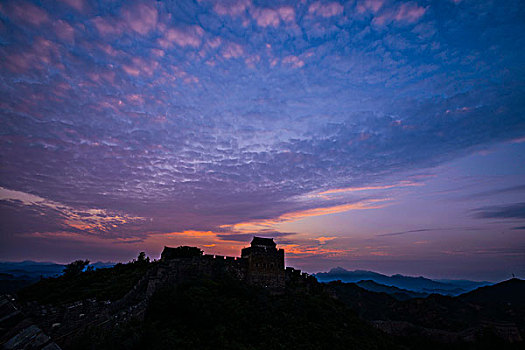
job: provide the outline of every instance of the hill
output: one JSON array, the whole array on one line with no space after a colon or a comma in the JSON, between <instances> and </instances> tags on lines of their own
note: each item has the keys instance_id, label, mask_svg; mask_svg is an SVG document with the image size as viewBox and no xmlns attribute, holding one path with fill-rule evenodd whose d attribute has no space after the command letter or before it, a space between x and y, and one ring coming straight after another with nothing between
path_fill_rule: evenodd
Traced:
<instances>
[{"instance_id":1,"label":"hill","mask_svg":"<svg viewBox=\"0 0 525 350\"><path fill-rule=\"evenodd\" d=\"M490 286L482 287L460 296L459 299L467 302L485 305L498 304L512 304L518 307L525 307L525 281L515 278Z\"/></svg>"},{"instance_id":2,"label":"hill","mask_svg":"<svg viewBox=\"0 0 525 350\"><path fill-rule=\"evenodd\" d=\"M192 349L196 348L259 349L299 348L304 349L440 349L446 345L450 349L517 349L524 344L521 336L525 331L525 310L520 298L524 281L512 280L455 297L434 294L423 298L414 297L412 292L367 281L360 284L382 292L370 291L352 283L334 282L320 283L314 278L291 268L286 268L286 283L284 289L274 289L249 283L238 276L231 259L198 256L150 262L143 259L105 269L92 270L43 279L19 292L15 301L3 298L2 307L10 312L0 323L0 342L19 337L30 340L24 331L32 323L32 332L58 344L64 349ZM393 297L397 293L404 293L403 297Z\"/></svg>"},{"instance_id":3,"label":"hill","mask_svg":"<svg viewBox=\"0 0 525 350\"><path fill-rule=\"evenodd\" d=\"M469 342L473 339L484 339L485 334L489 334L495 339L489 340L479 340L479 343L494 344L504 338L510 343L519 343L523 341L521 334L525 333L525 310L523 298L523 288L525 288L525 281L514 279L491 286L483 287L469 293L456 297L444 296L435 294L423 299L419 298L404 300L399 300L388 294L364 290L354 283L331 282L327 284L337 298L359 314L363 318L369 320L388 333L404 336L413 339L430 339L434 341L454 343ZM499 343L498 347L504 346Z\"/></svg>"},{"instance_id":4,"label":"hill","mask_svg":"<svg viewBox=\"0 0 525 350\"><path fill-rule=\"evenodd\" d=\"M360 287L369 291L386 293L390 295L399 300L407 300L413 298L423 298L428 296L430 294L415 292L411 291L395 287L396 286L386 286L375 282L371 280L365 280L355 283Z\"/></svg>"},{"instance_id":5,"label":"hill","mask_svg":"<svg viewBox=\"0 0 525 350\"><path fill-rule=\"evenodd\" d=\"M179 349L282 349L288 348L309 349L346 349L350 346L359 349L395 349L400 347L391 339L361 320L342 303L322 294L311 294L290 292L280 295L272 295L262 288L252 287L236 280L198 279L175 287L163 288L152 297L142 322L130 323L124 327L114 327L101 331L95 328L86 332L71 345L71 349L117 349L124 348Z\"/></svg>"},{"instance_id":6,"label":"hill","mask_svg":"<svg viewBox=\"0 0 525 350\"><path fill-rule=\"evenodd\" d=\"M461 280L455 282L454 280L436 281L423 277L414 277L397 274L389 276L374 272L361 270L349 271L340 267L331 269L329 272L318 273L314 276L321 282L329 282L338 280L349 283L356 283L361 281L368 280L387 286L391 286L415 292L430 294L435 293L445 295L458 295L482 286L490 285L490 282L481 282Z\"/></svg>"},{"instance_id":7,"label":"hill","mask_svg":"<svg viewBox=\"0 0 525 350\"><path fill-rule=\"evenodd\" d=\"M119 264L112 268L83 272L78 275L44 279L18 292L18 300L21 310L64 349L209 349L213 348L238 349L271 349L290 348L313 349L346 349L350 346L359 349L402 349L393 339L362 320L345 304L329 296L314 279L311 286L302 285L303 278L290 282L282 293L274 293L269 289L251 285L226 275L216 276L198 274L179 283L167 284L155 291L151 297L146 297L146 282L158 275L159 263L133 263Z\"/></svg>"},{"instance_id":8,"label":"hill","mask_svg":"<svg viewBox=\"0 0 525 350\"><path fill-rule=\"evenodd\" d=\"M27 260L29 261L15 262L0 262L0 293L14 293L21 289L38 281L42 278L57 277L61 275L65 267L65 265L48 262L38 262ZM90 265L95 269L110 267L115 264L109 263L98 262Z\"/></svg>"}]
</instances>

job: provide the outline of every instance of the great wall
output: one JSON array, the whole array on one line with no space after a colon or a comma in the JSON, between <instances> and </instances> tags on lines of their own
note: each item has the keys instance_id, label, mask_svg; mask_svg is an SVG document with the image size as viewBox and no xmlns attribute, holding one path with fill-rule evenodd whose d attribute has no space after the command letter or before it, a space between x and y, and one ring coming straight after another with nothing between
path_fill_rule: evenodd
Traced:
<instances>
[{"instance_id":1,"label":"great wall","mask_svg":"<svg viewBox=\"0 0 525 350\"><path fill-rule=\"evenodd\" d=\"M175 248L164 247L160 260L153 264L146 273L126 295L115 301L89 299L60 305L41 305L35 302L24 307L24 313L20 312L15 300L3 296L0 307L6 314L4 320L9 328L4 337L9 340L4 345L4 349L17 349L21 347L35 349L55 350L60 348L54 341L64 345L77 334L91 327L111 327L135 319L143 319L150 299L161 287L174 286L196 278L233 278L266 289L273 294L282 294L287 287L307 291L320 286L315 277L290 267L285 267L283 249L277 249L273 239L254 237L249 247L242 249L240 257L234 257L204 254L199 248L183 246Z\"/></svg>"}]
</instances>

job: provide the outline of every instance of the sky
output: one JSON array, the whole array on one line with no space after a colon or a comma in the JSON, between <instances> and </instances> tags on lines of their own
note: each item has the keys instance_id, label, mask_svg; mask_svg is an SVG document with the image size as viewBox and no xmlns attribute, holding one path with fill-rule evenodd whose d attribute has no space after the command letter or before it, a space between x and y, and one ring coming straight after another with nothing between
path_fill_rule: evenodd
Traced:
<instances>
[{"instance_id":1,"label":"sky","mask_svg":"<svg viewBox=\"0 0 525 350\"><path fill-rule=\"evenodd\" d=\"M286 264L312 273L337 267L438 278L463 278L498 281L515 275L525 279L525 4L519 0L432 0L410 1L378 0L323 1L187 0L169 1L1 0L0 9L0 260L28 260L66 262L81 258L93 261L128 261L143 251L157 259L164 246L195 245L210 254L238 256L254 235L273 238L286 253Z\"/></svg>"}]
</instances>

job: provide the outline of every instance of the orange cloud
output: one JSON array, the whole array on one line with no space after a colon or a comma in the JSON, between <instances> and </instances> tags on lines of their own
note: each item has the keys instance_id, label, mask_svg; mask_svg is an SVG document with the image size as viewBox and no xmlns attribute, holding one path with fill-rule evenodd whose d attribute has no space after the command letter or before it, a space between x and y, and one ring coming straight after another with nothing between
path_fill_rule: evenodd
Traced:
<instances>
[{"instance_id":1,"label":"orange cloud","mask_svg":"<svg viewBox=\"0 0 525 350\"><path fill-rule=\"evenodd\" d=\"M364 191L371 190L388 189L397 187L420 186L422 184L411 182L413 181L408 181L404 180L392 185L375 186L355 187L351 187L339 189L334 189L321 192L317 193L318 196L327 195L340 193L351 192Z\"/></svg>"},{"instance_id":2,"label":"orange cloud","mask_svg":"<svg viewBox=\"0 0 525 350\"><path fill-rule=\"evenodd\" d=\"M319 237L314 240L316 240L320 243L318 244L326 244L327 241L333 240L338 237Z\"/></svg>"},{"instance_id":3,"label":"orange cloud","mask_svg":"<svg viewBox=\"0 0 525 350\"><path fill-rule=\"evenodd\" d=\"M298 244L289 244L287 245L280 245L280 247L284 249L287 254L298 255L325 255L329 254L334 255L341 255L346 253L351 250L335 249L330 249L322 247L302 246Z\"/></svg>"},{"instance_id":4,"label":"orange cloud","mask_svg":"<svg viewBox=\"0 0 525 350\"><path fill-rule=\"evenodd\" d=\"M260 220L244 222L232 225L224 225L219 227L242 233L248 233L259 230L262 228L269 228L281 222L294 222L304 218L338 213L354 210L377 209L382 208L386 205L385 202L390 200L390 198L385 198L381 199L374 199L366 200L355 203L326 207L314 208L301 211L297 211L283 214L277 218L273 219Z\"/></svg>"}]
</instances>

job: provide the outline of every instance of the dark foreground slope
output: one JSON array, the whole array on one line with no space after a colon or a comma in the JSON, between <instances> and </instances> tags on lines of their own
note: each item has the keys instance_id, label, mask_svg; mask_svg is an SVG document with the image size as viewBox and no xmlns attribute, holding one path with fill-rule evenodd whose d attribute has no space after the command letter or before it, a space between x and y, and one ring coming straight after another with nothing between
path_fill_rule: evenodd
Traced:
<instances>
[{"instance_id":1,"label":"dark foreground slope","mask_svg":"<svg viewBox=\"0 0 525 350\"><path fill-rule=\"evenodd\" d=\"M525 281L512 280L455 297L432 295L425 298L397 299L388 294L369 291L351 283L332 282L327 284L319 283L313 278L294 272L286 280L286 289L277 292L248 284L226 273L212 274L184 268L195 267L190 258L167 262L134 261L128 264L119 264L112 268L81 272L71 276L45 279L19 292L16 302L3 299L11 317L0 320L0 344L9 340L32 324L33 334L43 334L64 349L283 349L457 349L522 349L525 330L525 302L522 297ZM169 279L167 272L177 270L179 279Z\"/></svg>"},{"instance_id":2,"label":"dark foreground slope","mask_svg":"<svg viewBox=\"0 0 525 350\"><path fill-rule=\"evenodd\" d=\"M435 294L427 297L404 300L398 300L388 294L367 291L352 283L331 282L326 285L339 300L358 313L360 317L371 322L384 331L398 336L400 341L411 347L439 348L445 343L452 348L493 349L521 349L524 345L522 336L525 332L525 281L514 279L483 288L455 297L445 296Z\"/></svg>"},{"instance_id":3,"label":"dark foreground slope","mask_svg":"<svg viewBox=\"0 0 525 350\"><path fill-rule=\"evenodd\" d=\"M282 295L272 295L263 289L250 286L238 281L229 279L216 280L208 279L200 279L174 287L161 289L152 297L143 321L136 320L125 325L116 326L102 330L94 328L84 333L70 348L75 349L246 349L392 349L400 348L389 337L362 321L342 303L323 294L311 294L288 292Z\"/></svg>"},{"instance_id":4,"label":"dark foreground slope","mask_svg":"<svg viewBox=\"0 0 525 350\"><path fill-rule=\"evenodd\" d=\"M83 272L73 276L45 279L20 291L17 301L26 319L32 322L63 349L296 349L400 349L393 337L385 334L361 319L347 306L327 294L322 286L315 282L307 287L302 283L288 285L284 292L276 294L264 288L252 286L227 276L196 275L179 283L168 284L159 288L152 294L148 294L149 280L158 276L159 263L134 263L118 265L112 268ZM21 328L0 336L0 343L12 338L13 334L23 334ZM0 332L9 328L7 324L0 324Z\"/></svg>"}]
</instances>

